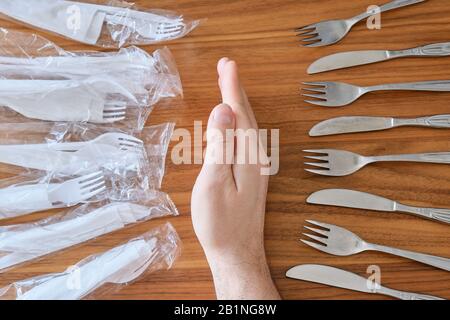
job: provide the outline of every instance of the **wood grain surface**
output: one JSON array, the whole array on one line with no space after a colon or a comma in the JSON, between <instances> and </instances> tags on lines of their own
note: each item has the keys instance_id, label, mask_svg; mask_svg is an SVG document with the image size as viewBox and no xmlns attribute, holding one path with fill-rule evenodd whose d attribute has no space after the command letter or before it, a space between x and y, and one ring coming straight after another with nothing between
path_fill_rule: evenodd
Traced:
<instances>
[{"instance_id":1,"label":"wood grain surface","mask_svg":"<svg viewBox=\"0 0 450 320\"><path fill-rule=\"evenodd\" d=\"M380 213L340 208L306 205L305 200L309 194L323 188L348 188L375 193L413 205L443 207L450 207L450 171L448 166L442 165L384 163L370 166L349 177L335 178L314 176L304 171L302 149L331 147L372 155L450 150L450 131L418 128L403 128L383 132L354 134L317 138L308 137L308 131L317 122L337 116L359 115L411 117L450 113L450 93L386 92L368 95L350 106L330 109L307 105L299 94L301 82L323 80L342 81L363 85L397 82L450 79L450 58L406 59L310 76L305 73L308 65L321 56L341 51L365 49L402 49L430 43L450 41L450 7L447 0L430 0L424 3L383 14L381 30L367 30L365 24L360 24L339 44L328 47L311 49L300 47L293 28L326 19L350 17L364 11L374 0L335 1L331 0L140 0L136 4L180 11L194 18L208 18L188 37L167 44L174 54L183 80L185 100L155 109L148 124L175 121L178 127L192 130L195 119L206 123L210 110L219 102L216 69L217 60L226 55L239 63L243 80L261 128L280 129L280 172L271 179L267 206L266 247L272 275L284 299L385 299L380 296L363 294L285 278L286 269L298 264L317 263L340 267L367 277L366 268L372 264L381 267L383 284L396 289L431 294L450 299L450 274L418 263L380 253L364 253L350 257L334 257L314 250L298 242L305 219L313 219L340 225L357 233L368 241L443 256L450 257L450 232L449 226L401 214ZM170 194L180 210L181 217L151 221L100 238L72 249L15 269L0 275L0 286L25 278L51 272L59 272L90 254L100 252L130 239L168 220L175 226L183 241L183 254L173 269L150 275L118 291L112 291L101 298L124 299L215 299L210 271L192 228L190 214L190 197L193 184L200 169L199 165L173 165L169 155L163 189ZM67 50L93 49L58 37L39 32ZM42 213L13 221L2 221L1 225L34 220L52 213ZM21 30L30 30L12 23L2 21L0 26ZM145 50L152 51L158 46L148 46Z\"/></svg>"}]
</instances>

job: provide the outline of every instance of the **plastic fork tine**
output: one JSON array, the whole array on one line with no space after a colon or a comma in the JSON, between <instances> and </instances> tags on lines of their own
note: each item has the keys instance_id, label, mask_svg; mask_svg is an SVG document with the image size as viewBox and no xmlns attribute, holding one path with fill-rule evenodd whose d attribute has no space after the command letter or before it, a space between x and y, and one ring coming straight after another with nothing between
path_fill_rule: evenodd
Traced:
<instances>
[{"instance_id":1,"label":"plastic fork tine","mask_svg":"<svg viewBox=\"0 0 450 320\"><path fill-rule=\"evenodd\" d=\"M142 141L137 138L136 138L129 136L125 136L127 137L119 137L119 141L123 141L137 144L142 145L143 145L143 141Z\"/></svg>"},{"instance_id":2,"label":"plastic fork tine","mask_svg":"<svg viewBox=\"0 0 450 320\"><path fill-rule=\"evenodd\" d=\"M303 93L302 96L310 97L311 98L320 99L324 101L326 101L326 95L324 94L309 94Z\"/></svg>"},{"instance_id":3,"label":"plastic fork tine","mask_svg":"<svg viewBox=\"0 0 450 320\"><path fill-rule=\"evenodd\" d=\"M325 245L327 244L326 241L326 239L321 237L305 233L303 233L303 235L319 242Z\"/></svg>"},{"instance_id":4,"label":"plastic fork tine","mask_svg":"<svg viewBox=\"0 0 450 320\"><path fill-rule=\"evenodd\" d=\"M300 241L307 245L312 247L318 250L323 251L325 247L324 245L319 244L306 240L301 239Z\"/></svg>"},{"instance_id":5,"label":"plastic fork tine","mask_svg":"<svg viewBox=\"0 0 450 320\"><path fill-rule=\"evenodd\" d=\"M92 191L88 193L84 193L83 196L85 199L89 199L101 193L106 190L106 186L103 186L103 187L96 190Z\"/></svg>"},{"instance_id":6,"label":"plastic fork tine","mask_svg":"<svg viewBox=\"0 0 450 320\"><path fill-rule=\"evenodd\" d=\"M85 181L80 183L81 187L82 188L89 187L89 186L94 184L100 181L104 181L104 176L102 175L94 179Z\"/></svg>"},{"instance_id":7,"label":"plastic fork tine","mask_svg":"<svg viewBox=\"0 0 450 320\"><path fill-rule=\"evenodd\" d=\"M315 167L319 167L329 169L330 167L329 163L311 162L305 162L305 165L307 165Z\"/></svg>"},{"instance_id":8,"label":"plastic fork tine","mask_svg":"<svg viewBox=\"0 0 450 320\"><path fill-rule=\"evenodd\" d=\"M309 230L322 235L327 236L328 236L329 232L328 231L315 228L310 227L308 226L304 226L305 229Z\"/></svg>"},{"instance_id":9,"label":"plastic fork tine","mask_svg":"<svg viewBox=\"0 0 450 320\"><path fill-rule=\"evenodd\" d=\"M97 192L97 190L101 189L106 187L106 185L105 181L103 181L99 183L98 184L83 188L82 191L82 195L89 194L93 192Z\"/></svg>"},{"instance_id":10,"label":"plastic fork tine","mask_svg":"<svg viewBox=\"0 0 450 320\"><path fill-rule=\"evenodd\" d=\"M125 112L110 112L112 113L108 113L104 114L104 118L114 118L123 117L125 116Z\"/></svg>"},{"instance_id":11,"label":"plastic fork tine","mask_svg":"<svg viewBox=\"0 0 450 320\"><path fill-rule=\"evenodd\" d=\"M326 161L330 158L327 156L304 156L304 158L316 160L322 161Z\"/></svg>"},{"instance_id":12,"label":"plastic fork tine","mask_svg":"<svg viewBox=\"0 0 450 320\"><path fill-rule=\"evenodd\" d=\"M328 224L321 222L320 222L313 220L306 220L306 222L307 222L314 225L330 230L333 226L333 225Z\"/></svg>"},{"instance_id":13,"label":"plastic fork tine","mask_svg":"<svg viewBox=\"0 0 450 320\"><path fill-rule=\"evenodd\" d=\"M82 184L93 179L95 179L99 177L103 177L103 173L102 171L98 171L91 174L87 175L81 177L76 180L78 183Z\"/></svg>"}]
</instances>

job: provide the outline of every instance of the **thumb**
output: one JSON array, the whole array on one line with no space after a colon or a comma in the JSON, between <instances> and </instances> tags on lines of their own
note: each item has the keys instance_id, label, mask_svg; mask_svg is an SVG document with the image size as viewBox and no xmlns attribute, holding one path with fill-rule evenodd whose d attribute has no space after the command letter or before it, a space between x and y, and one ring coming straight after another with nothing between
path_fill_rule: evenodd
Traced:
<instances>
[{"instance_id":1,"label":"thumb","mask_svg":"<svg viewBox=\"0 0 450 320\"><path fill-rule=\"evenodd\" d=\"M231 167L234 157L234 140L235 118L234 112L228 104L220 104L214 108L210 116L206 133L207 137L207 144L205 158L205 164L208 170L225 170L229 169L231 174Z\"/></svg>"}]
</instances>

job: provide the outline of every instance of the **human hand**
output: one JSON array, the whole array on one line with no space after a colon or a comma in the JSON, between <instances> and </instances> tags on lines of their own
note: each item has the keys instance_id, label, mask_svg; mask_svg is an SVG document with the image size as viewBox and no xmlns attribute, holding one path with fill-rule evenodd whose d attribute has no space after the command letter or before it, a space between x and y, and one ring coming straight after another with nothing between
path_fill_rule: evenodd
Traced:
<instances>
[{"instance_id":1,"label":"human hand","mask_svg":"<svg viewBox=\"0 0 450 320\"><path fill-rule=\"evenodd\" d=\"M261 169L267 165L267 156L259 140L257 123L246 94L240 82L236 63L224 57L218 63L219 82L223 103L214 108L209 119L207 133L207 147L204 165L193 189L191 208L194 229L205 252L213 274L218 298L235 299L278 299L279 295L272 281L266 260L264 245L265 206L269 179L267 175L263 175ZM246 143L246 137L254 136L253 143ZM250 162L256 156L257 162Z\"/></svg>"}]
</instances>

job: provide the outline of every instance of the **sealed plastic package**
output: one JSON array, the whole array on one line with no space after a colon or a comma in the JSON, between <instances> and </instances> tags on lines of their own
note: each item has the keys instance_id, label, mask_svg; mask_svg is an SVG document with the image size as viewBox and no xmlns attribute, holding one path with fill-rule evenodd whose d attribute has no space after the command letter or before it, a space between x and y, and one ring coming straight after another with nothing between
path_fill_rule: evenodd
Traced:
<instances>
[{"instance_id":1,"label":"sealed plastic package","mask_svg":"<svg viewBox=\"0 0 450 320\"><path fill-rule=\"evenodd\" d=\"M29 26L58 34L82 43L111 48L117 48L126 45L146 45L181 38L194 29L200 22L187 19L176 13L162 10L138 8L132 4L125 1L86 0L82 1L48 0L1 0L0 5L0 13L5 18L20 22Z\"/></svg>"},{"instance_id":2,"label":"sealed plastic package","mask_svg":"<svg viewBox=\"0 0 450 320\"><path fill-rule=\"evenodd\" d=\"M174 126L170 123L147 127L133 135L114 128L106 128L88 124L62 123L51 124L47 123L0 123L0 171L19 174L16 178L13 177L0 181L0 217L13 217L33 212L71 206L81 203L105 200L116 201L140 201L148 190L159 189L164 175L166 154Z\"/></svg>"},{"instance_id":3,"label":"sealed plastic package","mask_svg":"<svg viewBox=\"0 0 450 320\"><path fill-rule=\"evenodd\" d=\"M175 97L182 94L181 81L173 57L167 48L157 50L151 55L136 47L125 48L117 52L102 53L98 52L67 52L45 39L32 34L0 29L0 106L0 110L8 116L10 122L20 122L16 118L51 121L86 122L101 124L126 126L132 128L142 129L154 105L162 99Z\"/></svg>"},{"instance_id":4,"label":"sealed plastic package","mask_svg":"<svg viewBox=\"0 0 450 320\"><path fill-rule=\"evenodd\" d=\"M82 243L95 238L124 228L134 224L156 218L172 215L178 215L177 209L167 194L159 191L149 191L140 199L139 203L131 202L99 202L86 204L58 215L32 223L6 226L0 227L0 273L6 272L9 268Z\"/></svg>"},{"instance_id":5,"label":"sealed plastic package","mask_svg":"<svg viewBox=\"0 0 450 320\"><path fill-rule=\"evenodd\" d=\"M113 289L118 288L131 282L143 275L163 269L170 269L178 256L180 252L181 241L172 225L168 223L126 243L103 253L91 256L81 261L77 265L69 267L65 272L45 275L16 282L0 290L0 299L35 300L76 300L84 298L97 298ZM108 283L110 287L105 287Z\"/></svg>"}]
</instances>

